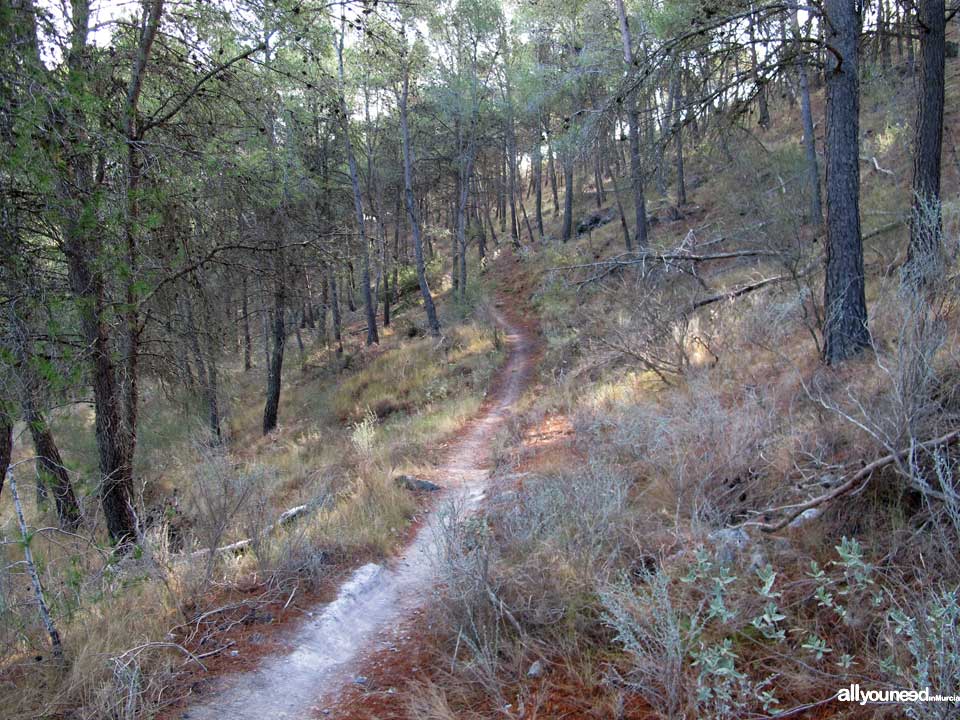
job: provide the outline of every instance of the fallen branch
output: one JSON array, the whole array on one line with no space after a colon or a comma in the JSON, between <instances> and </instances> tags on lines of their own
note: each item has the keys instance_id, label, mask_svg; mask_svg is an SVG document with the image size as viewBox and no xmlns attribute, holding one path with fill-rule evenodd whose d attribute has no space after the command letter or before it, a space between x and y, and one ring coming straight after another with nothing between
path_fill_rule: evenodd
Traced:
<instances>
[{"instance_id":1,"label":"fallen branch","mask_svg":"<svg viewBox=\"0 0 960 720\"><path fill-rule=\"evenodd\" d=\"M873 156L869 158L860 156L860 161L871 163L876 171L890 176L894 176L893 172L880 166L876 156Z\"/></svg>"},{"instance_id":2,"label":"fallen branch","mask_svg":"<svg viewBox=\"0 0 960 720\"><path fill-rule=\"evenodd\" d=\"M196 655L177 643L173 642L147 642L126 651L112 659L117 665L125 667L129 665L130 660L134 659L142 652L149 649L173 649L179 651L187 657L186 662L195 662L205 673L207 668L200 660L201 656Z\"/></svg>"},{"instance_id":3,"label":"fallen branch","mask_svg":"<svg viewBox=\"0 0 960 720\"><path fill-rule=\"evenodd\" d=\"M678 261L700 262L745 257L752 257L765 256L772 257L780 255L772 251L758 250L742 250L708 254L698 254L678 252L668 253L624 253L598 262L551 267L548 271L559 271L583 269L599 267L624 267L647 263Z\"/></svg>"},{"instance_id":4,"label":"fallen branch","mask_svg":"<svg viewBox=\"0 0 960 720\"><path fill-rule=\"evenodd\" d=\"M953 443L960 439L960 429L956 429L944 435L897 452L886 455L866 465L846 481L830 491L800 504L785 506L768 510L767 513L776 513L786 510L790 511L785 517L774 523L747 522L740 526L754 526L767 533L777 532L787 526L806 511L817 507L849 493L869 482L874 472L899 461L913 451L924 450Z\"/></svg>"},{"instance_id":5,"label":"fallen branch","mask_svg":"<svg viewBox=\"0 0 960 720\"><path fill-rule=\"evenodd\" d=\"M792 279L792 276L783 275L773 276L732 290L728 290L700 300L692 304L688 310L692 311L714 303L726 300L731 300L767 286L787 280Z\"/></svg>"},{"instance_id":6,"label":"fallen branch","mask_svg":"<svg viewBox=\"0 0 960 720\"><path fill-rule=\"evenodd\" d=\"M490 601L494 609L500 613L509 620L514 629L521 638L524 635L522 627L506 605L500 600L488 584L486 590Z\"/></svg>"},{"instance_id":7,"label":"fallen branch","mask_svg":"<svg viewBox=\"0 0 960 720\"><path fill-rule=\"evenodd\" d=\"M311 510L323 504L322 503L300 505L285 511L279 516L278 520L270 525L254 537L248 538L216 548L212 552L216 554L231 552L238 554L243 552L251 546L254 542L263 538ZM207 549L202 549L193 552L186 556L192 558L208 555L211 551Z\"/></svg>"}]
</instances>

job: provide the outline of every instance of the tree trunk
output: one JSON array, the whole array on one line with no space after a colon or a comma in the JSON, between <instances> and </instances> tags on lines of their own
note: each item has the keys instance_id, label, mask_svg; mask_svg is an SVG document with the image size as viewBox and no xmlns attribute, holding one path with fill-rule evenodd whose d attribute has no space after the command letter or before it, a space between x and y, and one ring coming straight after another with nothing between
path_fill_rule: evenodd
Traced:
<instances>
[{"instance_id":1,"label":"tree trunk","mask_svg":"<svg viewBox=\"0 0 960 720\"><path fill-rule=\"evenodd\" d=\"M458 299L460 295L460 264L459 249L460 247L458 229L459 225L456 219L457 215L457 207L460 190L460 179L458 174L454 190L454 197L452 201L453 207L450 212L450 225L453 229L451 233L451 243L450 248L451 270L452 295Z\"/></svg>"},{"instance_id":2,"label":"tree trunk","mask_svg":"<svg viewBox=\"0 0 960 720\"><path fill-rule=\"evenodd\" d=\"M404 172L404 187L407 209L413 237L417 276L427 318L429 330L432 336L440 337L440 325L426 276L423 252L423 243L413 190L412 172L413 160L407 113L407 103L409 83L409 67L405 65L402 80L402 88L399 99L400 119Z\"/></svg>"},{"instance_id":3,"label":"tree trunk","mask_svg":"<svg viewBox=\"0 0 960 720\"><path fill-rule=\"evenodd\" d=\"M261 337L264 355L264 368L269 369L271 354L270 331L270 321L271 313L268 306L266 292L263 286L262 278L258 277L258 288L260 299L261 327Z\"/></svg>"},{"instance_id":4,"label":"tree trunk","mask_svg":"<svg viewBox=\"0 0 960 720\"><path fill-rule=\"evenodd\" d=\"M572 216L573 210L573 186L574 162L572 158L567 157L565 152L562 161L565 187L564 210L562 230L562 241L567 242L572 238L573 220Z\"/></svg>"},{"instance_id":5,"label":"tree trunk","mask_svg":"<svg viewBox=\"0 0 960 720\"><path fill-rule=\"evenodd\" d=\"M751 74L756 88L759 112L758 125L764 129L769 129L771 120L769 110L766 86L764 81L761 76L756 45L757 41L755 31L756 27L755 16L751 13L749 19L749 37L751 56Z\"/></svg>"},{"instance_id":6,"label":"tree trunk","mask_svg":"<svg viewBox=\"0 0 960 720\"><path fill-rule=\"evenodd\" d=\"M353 196L353 200L361 250L362 268L362 290L367 326L366 345L379 344L376 316L370 284L371 276L370 270L369 245L366 230L357 164L350 135L349 121L350 113L346 102L343 53L343 48L345 29L342 24L337 50L339 81L339 100L342 129L344 134L344 145L347 158Z\"/></svg>"},{"instance_id":7,"label":"tree trunk","mask_svg":"<svg viewBox=\"0 0 960 720\"><path fill-rule=\"evenodd\" d=\"M338 356L343 354L342 331L341 309L336 280L336 271L332 268L328 268L327 274L332 314L332 319L334 340L336 344L336 352Z\"/></svg>"},{"instance_id":8,"label":"tree trunk","mask_svg":"<svg viewBox=\"0 0 960 720\"><path fill-rule=\"evenodd\" d=\"M520 248L518 215L516 206L517 202L517 177L516 154L516 141L511 92L508 80L506 86L507 110L508 115L507 122L507 147L508 179L509 185L508 189L510 217L510 230L513 243L516 248Z\"/></svg>"},{"instance_id":9,"label":"tree trunk","mask_svg":"<svg viewBox=\"0 0 960 720\"><path fill-rule=\"evenodd\" d=\"M133 449L126 440L122 423L120 391L117 384L110 337L110 327L104 318L106 303L103 281L98 272L91 269L90 260L97 262L97 252L88 240L90 234L82 227L82 221L78 215L67 222L65 247L68 260L68 272L71 288L77 302L84 338L89 348L91 367L91 377L96 413L95 422L101 480L100 495L109 534L115 545L125 546L135 541L137 534L136 516L133 509Z\"/></svg>"},{"instance_id":10,"label":"tree trunk","mask_svg":"<svg viewBox=\"0 0 960 720\"><path fill-rule=\"evenodd\" d=\"M809 223L819 225L823 220L822 200L819 169L810 96L808 76L805 55L802 51L801 42L799 20L797 16L797 0L792 0L790 13L791 17L797 55L796 67L798 76L800 92L804 150L806 158L808 190L810 194Z\"/></svg>"},{"instance_id":11,"label":"tree trunk","mask_svg":"<svg viewBox=\"0 0 960 720\"><path fill-rule=\"evenodd\" d=\"M648 247L646 214L642 164L640 147L639 116L635 91L631 91L625 99L629 135L630 155L630 169L631 185L635 207L635 236L638 249L643 250ZM633 61L632 39L624 4L624 0L616 0L623 48L625 71L628 75L632 71ZM625 227L625 236L626 248L628 252L633 250L628 231Z\"/></svg>"},{"instance_id":12,"label":"tree trunk","mask_svg":"<svg viewBox=\"0 0 960 720\"><path fill-rule=\"evenodd\" d=\"M87 218L97 193L93 170L94 162L84 130L85 122L74 109L64 121L70 123L70 138L63 141L62 156L67 168L59 178L58 193L65 207L64 245L70 289L76 301L83 336L90 357L90 376L96 411L95 422L101 480L100 496L108 531L113 542L120 547L128 547L137 538L137 522L133 507L133 475L134 437L125 427L126 420L110 339L112 328L106 318L110 312L100 252L103 246L102 228L88 226ZM68 82L83 88L87 71L85 67L90 16L89 2L73 2L73 30L70 49L67 56Z\"/></svg>"},{"instance_id":13,"label":"tree trunk","mask_svg":"<svg viewBox=\"0 0 960 720\"><path fill-rule=\"evenodd\" d=\"M24 420L31 434L36 458L36 493L38 506L45 505L51 493L54 497L60 526L73 529L80 523L80 509L71 482L48 423L38 405L38 400L42 385L32 363L34 359L30 349L30 339L26 319L18 313L19 308L11 308L9 326L16 359L15 370L20 390L19 398ZM9 464L9 447L3 469ZM4 411L2 417L5 424L9 419ZM11 440L8 433L6 440Z\"/></svg>"},{"instance_id":14,"label":"tree trunk","mask_svg":"<svg viewBox=\"0 0 960 720\"><path fill-rule=\"evenodd\" d=\"M877 27L881 65L884 69L888 69L891 64L890 29L889 28L889 9L887 6L887 0L878 0Z\"/></svg>"},{"instance_id":15,"label":"tree trunk","mask_svg":"<svg viewBox=\"0 0 960 720\"><path fill-rule=\"evenodd\" d=\"M268 370L266 400L264 408L262 429L265 436L276 428L278 420L278 413L281 389L286 333L285 315L286 311L285 262L280 237L282 233L277 231L274 252L274 301L272 315L272 349Z\"/></svg>"},{"instance_id":16,"label":"tree trunk","mask_svg":"<svg viewBox=\"0 0 960 720\"><path fill-rule=\"evenodd\" d=\"M321 286L321 294L319 316L319 321L317 324L316 339L326 347L328 345L327 328L327 318L329 307L329 271L322 267Z\"/></svg>"},{"instance_id":17,"label":"tree trunk","mask_svg":"<svg viewBox=\"0 0 960 720\"><path fill-rule=\"evenodd\" d=\"M596 150L594 157L594 171L595 193L595 200L598 209L601 209L606 200L605 193L605 189L603 184L601 164L600 160L601 150L599 139L598 140Z\"/></svg>"},{"instance_id":18,"label":"tree trunk","mask_svg":"<svg viewBox=\"0 0 960 720\"><path fill-rule=\"evenodd\" d=\"M533 178L535 186L535 220L537 227L539 238L542 239L544 234L542 207L543 197L543 179L542 175L543 169L541 138L538 126L538 131L535 136L533 148Z\"/></svg>"},{"instance_id":19,"label":"tree trunk","mask_svg":"<svg viewBox=\"0 0 960 720\"><path fill-rule=\"evenodd\" d=\"M7 475L7 471L10 465L13 445L13 423L8 412L4 408L0 408L0 496L2 496L3 485Z\"/></svg>"},{"instance_id":20,"label":"tree trunk","mask_svg":"<svg viewBox=\"0 0 960 720\"><path fill-rule=\"evenodd\" d=\"M481 271L484 266L484 262L486 255L486 233L483 219L480 211L479 202L475 208L475 220L477 224L478 230L477 248L478 252L478 264Z\"/></svg>"},{"instance_id":21,"label":"tree trunk","mask_svg":"<svg viewBox=\"0 0 960 720\"><path fill-rule=\"evenodd\" d=\"M208 422L211 433L212 442L219 445L222 441L221 416L219 401L218 356L220 351L211 304L206 291L207 283L201 270L199 291L203 312L203 333L205 344L206 388L208 414Z\"/></svg>"},{"instance_id":22,"label":"tree trunk","mask_svg":"<svg viewBox=\"0 0 960 720\"><path fill-rule=\"evenodd\" d=\"M557 175L556 170L555 155L550 137L549 124L549 116L545 121L544 128L547 138L547 165L551 191L554 207L553 214L555 218L559 213L559 201Z\"/></svg>"},{"instance_id":23,"label":"tree trunk","mask_svg":"<svg viewBox=\"0 0 960 720\"><path fill-rule=\"evenodd\" d=\"M684 172L683 140L682 135L684 120L682 106L682 96L681 77L682 67L678 64L671 85L673 117L672 129L674 137L676 153L676 182L677 208L683 207L687 203Z\"/></svg>"},{"instance_id":24,"label":"tree trunk","mask_svg":"<svg viewBox=\"0 0 960 720\"><path fill-rule=\"evenodd\" d=\"M45 599L43 589L31 549L30 536L17 490L16 479L13 474L9 473L10 490L21 535L21 540L24 553L25 562L31 581L37 606L46 630L51 641L53 655L60 662L63 658L63 651L61 637L54 623Z\"/></svg>"},{"instance_id":25,"label":"tree trunk","mask_svg":"<svg viewBox=\"0 0 960 720\"><path fill-rule=\"evenodd\" d=\"M252 369L252 346L249 316L248 283L246 274L244 274L242 282L242 312L243 334L243 352L244 372L248 371Z\"/></svg>"},{"instance_id":26,"label":"tree trunk","mask_svg":"<svg viewBox=\"0 0 960 720\"><path fill-rule=\"evenodd\" d=\"M80 523L80 508L66 468L49 426L44 417L31 403L25 409L25 418L31 433L36 459L37 483L45 488L45 495L53 495L59 522L62 528L75 529Z\"/></svg>"},{"instance_id":27,"label":"tree trunk","mask_svg":"<svg viewBox=\"0 0 960 720\"><path fill-rule=\"evenodd\" d=\"M466 157L461 159L461 163L465 163L465 167L459 168L459 191L457 201L457 241L459 249L459 287L461 300L465 300L467 283L467 267L466 263L467 255L467 205L469 197L469 189L474 167L475 155L475 146L471 137L466 150Z\"/></svg>"},{"instance_id":28,"label":"tree trunk","mask_svg":"<svg viewBox=\"0 0 960 720\"><path fill-rule=\"evenodd\" d=\"M920 31L920 65L918 82L919 100L914 142L913 203L907 264L905 270L909 282L916 286L925 284L939 274L942 227L942 217L940 200L942 139L943 133L945 54L945 0L919 0L917 25Z\"/></svg>"},{"instance_id":29,"label":"tree trunk","mask_svg":"<svg viewBox=\"0 0 960 720\"><path fill-rule=\"evenodd\" d=\"M862 243L859 210L859 101L858 46L861 18L850 0L825 0L827 57L826 76L826 149L827 221L826 269L824 297L823 360L828 365L838 364L865 348L869 342L865 296Z\"/></svg>"}]
</instances>

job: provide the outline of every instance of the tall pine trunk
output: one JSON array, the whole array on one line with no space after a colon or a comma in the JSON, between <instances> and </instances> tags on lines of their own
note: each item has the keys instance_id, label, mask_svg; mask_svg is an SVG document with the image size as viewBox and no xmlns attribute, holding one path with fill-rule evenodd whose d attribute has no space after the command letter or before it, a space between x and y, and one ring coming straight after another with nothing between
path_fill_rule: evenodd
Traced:
<instances>
[{"instance_id":1,"label":"tall pine trunk","mask_svg":"<svg viewBox=\"0 0 960 720\"><path fill-rule=\"evenodd\" d=\"M543 164L541 142L539 127L534 139L532 167L533 173L533 179L535 186L535 220L537 227L539 238L543 238L544 231L542 210L543 196Z\"/></svg>"},{"instance_id":2,"label":"tall pine trunk","mask_svg":"<svg viewBox=\"0 0 960 720\"><path fill-rule=\"evenodd\" d=\"M567 242L572 239L573 229L573 193L574 161L572 157L568 157L567 153L572 152L568 149L563 155L562 161L565 189L563 222L562 227L562 241Z\"/></svg>"},{"instance_id":3,"label":"tall pine trunk","mask_svg":"<svg viewBox=\"0 0 960 720\"><path fill-rule=\"evenodd\" d=\"M858 48L861 18L851 0L825 0L826 40L829 49L825 70L826 86L826 146L827 224L826 269L824 297L823 360L828 365L838 364L865 348L869 342L859 207L859 99Z\"/></svg>"},{"instance_id":4,"label":"tall pine trunk","mask_svg":"<svg viewBox=\"0 0 960 720\"><path fill-rule=\"evenodd\" d=\"M409 67L405 65L402 81L402 88L399 98L399 102L404 178L404 190L408 215L413 236L417 276L427 318L429 331L433 337L440 337L440 325L426 275L421 230L413 190L412 170L413 160L407 112L407 105L409 89Z\"/></svg>"},{"instance_id":5,"label":"tall pine trunk","mask_svg":"<svg viewBox=\"0 0 960 720\"><path fill-rule=\"evenodd\" d=\"M915 132L913 181L913 207L906 274L912 284L923 285L939 273L942 226L942 217L940 200L942 139L943 135L945 53L945 0L919 0L917 25L920 31L920 66L918 76L919 103Z\"/></svg>"},{"instance_id":6,"label":"tall pine trunk","mask_svg":"<svg viewBox=\"0 0 960 720\"><path fill-rule=\"evenodd\" d=\"M352 190L354 207L361 251L362 269L362 291L367 327L366 345L379 343L375 309L370 284L371 279L369 249L369 244L367 236L357 163L350 135L349 121L350 115L346 99L343 53L345 29L342 23L337 50L339 81L339 98L341 121L344 138L344 146L347 158Z\"/></svg>"},{"instance_id":7,"label":"tall pine trunk","mask_svg":"<svg viewBox=\"0 0 960 720\"><path fill-rule=\"evenodd\" d=\"M44 416L34 407L30 406L25 413L25 419L30 430L36 457L36 468L38 479L38 485L44 486L46 496L53 496L59 522L62 528L75 529L80 523L80 508L72 484L51 430Z\"/></svg>"},{"instance_id":8,"label":"tall pine trunk","mask_svg":"<svg viewBox=\"0 0 960 720\"><path fill-rule=\"evenodd\" d=\"M640 144L639 116L636 91L632 89L625 98L629 137L630 153L630 168L631 186L635 207L635 234L637 249L644 250L648 247L646 212ZM616 0L623 50L626 78L629 83L633 64L632 38L623 0ZM625 239L627 251L633 250L629 234L625 227Z\"/></svg>"},{"instance_id":9,"label":"tall pine trunk","mask_svg":"<svg viewBox=\"0 0 960 720\"><path fill-rule=\"evenodd\" d=\"M813 117L811 106L809 83L805 53L802 50L801 33L799 24L797 0L792 0L790 13L797 55L796 66L799 84L801 105L801 115L803 130L803 141L806 160L807 184L810 195L809 222L815 226L823 222L822 198L820 182L819 164L817 156Z\"/></svg>"},{"instance_id":10,"label":"tall pine trunk","mask_svg":"<svg viewBox=\"0 0 960 720\"><path fill-rule=\"evenodd\" d=\"M248 282L246 274L244 274L242 282L242 314L243 336L243 366L245 372L252 369L252 344L249 317Z\"/></svg>"},{"instance_id":11,"label":"tall pine trunk","mask_svg":"<svg viewBox=\"0 0 960 720\"><path fill-rule=\"evenodd\" d=\"M272 347L268 369L266 400L264 409L262 426L263 434L267 435L277 427L286 334L285 314L286 310L285 262L280 232L275 232L274 265L273 270L274 278L272 318Z\"/></svg>"},{"instance_id":12,"label":"tall pine trunk","mask_svg":"<svg viewBox=\"0 0 960 720\"><path fill-rule=\"evenodd\" d=\"M0 407L0 495L1 495L11 460L13 444L13 423L8 412L5 408Z\"/></svg>"}]
</instances>

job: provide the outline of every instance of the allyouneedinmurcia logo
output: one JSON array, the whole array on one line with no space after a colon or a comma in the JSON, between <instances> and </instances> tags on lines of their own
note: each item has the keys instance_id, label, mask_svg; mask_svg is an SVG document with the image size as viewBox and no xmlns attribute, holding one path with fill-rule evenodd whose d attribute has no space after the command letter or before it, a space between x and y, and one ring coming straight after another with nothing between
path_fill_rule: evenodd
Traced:
<instances>
[{"instance_id":1,"label":"allyouneedinmurcia logo","mask_svg":"<svg viewBox=\"0 0 960 720\"><path fill-rule=\"evenodd\" d=\"M852 684L848 687L842 688L837 695L837 700L843 702L850 702L857 703L862 706L868 704L883 704L929 702L947 702L960 703L960 695L951 695L945 696L933 693L929 687L922 690L863 690L859 684Z\"/></svg>"}]
</instances>

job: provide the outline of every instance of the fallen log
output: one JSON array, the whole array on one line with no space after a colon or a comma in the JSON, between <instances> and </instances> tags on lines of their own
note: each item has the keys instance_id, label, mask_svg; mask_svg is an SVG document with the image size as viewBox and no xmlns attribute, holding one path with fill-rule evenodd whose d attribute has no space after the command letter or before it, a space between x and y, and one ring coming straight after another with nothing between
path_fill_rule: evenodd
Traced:
<instances>
[{"instance_id":1,"label":"fallen log","mask_svg":"<svg viewBox=\"0 0 960 720\"><path fill-rule=\"evenodd\" d=\"M960 437L960 429L956 429L939 437L884 456L866 465L846 481L830 491L800 504L784 506L768 510L763 514L770 514L790 510L780 521L771 523L749 522L743 523L739 527L749 526L759 528L762 532L772 533L783 529L806 511L820 506L860 488L868 483L875 472L900 460L911 452L920 449L931 449L938 446L954 444Z\"/></svg>"}]
</instances>

